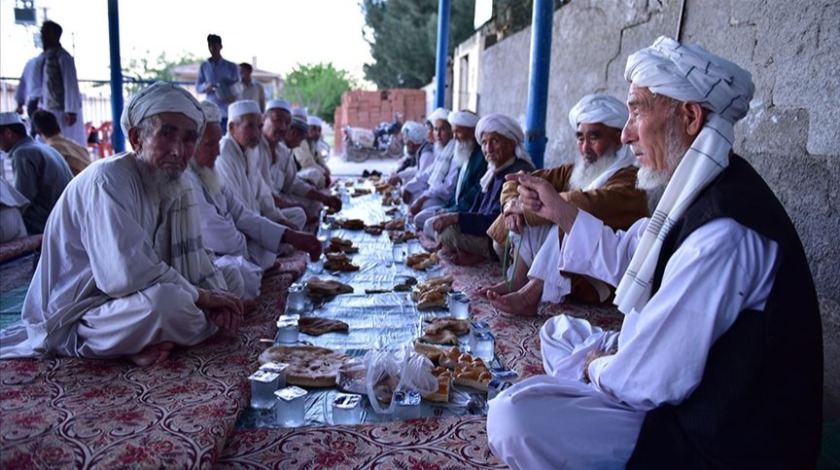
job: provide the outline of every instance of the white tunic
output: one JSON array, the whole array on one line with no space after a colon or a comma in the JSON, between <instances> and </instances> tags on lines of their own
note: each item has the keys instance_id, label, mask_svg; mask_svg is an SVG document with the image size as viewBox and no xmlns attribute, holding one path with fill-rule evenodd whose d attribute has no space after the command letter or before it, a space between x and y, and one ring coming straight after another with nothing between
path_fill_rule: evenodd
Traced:
<instances>
[{"instance_id":1,"label":"white tunic","mask_svg":"<svg viewBox=\"0 0 840 470\"><path fill-rule=\"evenodd\" d=\"M641 311L626 315L618 339L618 353L592 361L588 371L593 383L584 385L581 380L586 354L593 349L602 350L615 341L615 334L602 331L581 320L558 317L546 323L541 332L543 362L548 375L525 379L489 403L488 438L495 454L513 468L610 468L623 466L633 451L645 412L661 405L681 403L700 383L709 349L744 309L764 309L778 266L778 244L729 219L716 219L699 228L686 238L667 263L660 289ZM580 211L573 227L561 246L560 269L588 275L613 285L622 277L649 219L638 220L627 232L614 232L588 213Z\"/></svg>"},{"instance_id":2,"label":"white tunic","mask_svg":"<svg viewBox=\"0 0 840 470\"><path fill-rule=\"evenodd\" d=\"M114 357L138 352L147 345L167 341L182 345L194 345L212 335L218 329L195 304L199 292L180 273L161 260L160 254L170 247L155 246L155 235L162 218L159 197L151 195L142 181L133 152L97 162L71 181L59 199L47 223L41 257L23 306L22 322L3 330L0 357L35 357L51 353L87 357Z\"/></svg>"},{"instance_id":3,"label":"white tunic","mask_svg":"<svg viewBox=\"0 0 840 470\"><path fill-rule=\"evenodd\" d=\"M262 137L259 146L259 168L264 180L267 181L272 193L289 201L294 204L302 207L310 214L318 214L322 205L318 201L307 198L307 194L316 188L298 177L296 167L292 155L292 151L281 142L274 148L273 159L269 141Z\"/></svg>"}]
</instances>

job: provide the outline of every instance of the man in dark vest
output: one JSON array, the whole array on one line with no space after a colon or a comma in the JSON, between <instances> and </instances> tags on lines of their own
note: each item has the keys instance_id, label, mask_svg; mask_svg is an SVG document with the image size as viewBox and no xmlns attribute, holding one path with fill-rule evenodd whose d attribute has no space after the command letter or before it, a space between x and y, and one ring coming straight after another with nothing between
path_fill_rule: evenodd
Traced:
<instances>
[{"instance_id":1,"label":"man in dark vest","mask_svg":"<svg viewBox=\"0 0 840 470\"><path fill-rule=\"evenodd\" d=\"M546 181L529 176L517 176L523 206L558 225L565 235L561 248L560 270L588 275L617 286L615 303L626 316L620 332L604 331L582 320L561 316L549 320L541 331L542 356L547 375L529 378L510 388L489 403L488 438L494 453L513 468L814 468L820 451L823 364L821 322L813 281L799 236L778 199L750 165L732 151L734 123L746 115L754 88L749 72L699 47L660 37L653 45L630 56L624 75L631 84L627 103L631 115L621 135L640 161L639 188L667 187L652 218L640 220L625 232L614 232L596 218L563 201Z\"/></svg>"}]
</instances>

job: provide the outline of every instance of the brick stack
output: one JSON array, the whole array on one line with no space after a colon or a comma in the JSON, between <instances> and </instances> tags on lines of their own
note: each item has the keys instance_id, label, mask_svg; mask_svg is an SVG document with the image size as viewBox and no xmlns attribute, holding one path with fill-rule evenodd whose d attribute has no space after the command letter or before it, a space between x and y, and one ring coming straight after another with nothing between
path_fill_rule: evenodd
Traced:
<instances>
[{"instance_id":1,"label":"brick stack","mask_svg":"<svg viewBox=\"0 0 840 470\"><path fill-rule=\"evenodd\" d=\"M388 90L374 91L354 90L346 92L342 95L341 105L335 111L334 119L336 132L335 151L339 152L343 151L343 134L339 132L344 126L359 127L374 129L382 122L390 122L398 111L402 116L402 122L409 120L420 121L426 114L426 98L424 90L406 89L392 89Z\"/></svg>"}]
</instances>

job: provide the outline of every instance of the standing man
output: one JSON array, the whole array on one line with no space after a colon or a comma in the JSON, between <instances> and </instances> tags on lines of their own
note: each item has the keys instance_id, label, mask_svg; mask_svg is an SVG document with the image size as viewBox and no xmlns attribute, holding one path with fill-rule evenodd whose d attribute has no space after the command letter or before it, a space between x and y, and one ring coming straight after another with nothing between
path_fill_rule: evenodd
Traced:
<instances>
[{"instance_id":1,"label":"standing man","mask_svg":"<svg viewBox=\"0 0 840 470\"><path fill-rule=\"evenodd\" d=\"M211 54L210 58L201 63L195 86L198 93L205 93L208 100L217 105L221 113L221 125L223 134L227 132L228 110L228 105L238 99L236 85L240 82L239 69L236 64L221 57L222 41L220 36L211 33L207 38L208 49Z\"/></svg>"},{"instance_id":2,"label":"standing man","mask_svg":"<svg viewBox=\"0 0 840 470\"><path fill-rule=\"evenodd\" d=\"M591 215L564 201L548 181L528 175L517 175L523 206L558 225L565 235L561 249L561 269L586 274L617 286L615 303L625 316L620 332L607 332L582 320L561 315L544 324L540 336L545 375L526 378L491 400L487 425L489 443L495 455L514 469L563 468L815 468L820 451L822 425L823 359L821 320L814 284L802 244L783 206L751 165L733 152L734 124L746 115L755 89L748 71L693 44L683 44L664 36L628 58L624 76L630 83L627 105L631 114L621 137L639 159L638 186L644 189L667 186L652 218L639 220L625 232L615 232Z\"/></svg>"},{"instance_id":3,"label":"standing man","mask_svg":"<svg viewBox=\"0 0 840 470\"><path fill-rule=\"evenodd\" d=\"M125 108L120 122L134 150L102 161L75 178L60 199L45 231L42 254L23 304L22 322L0 330L0 358L62 356L93 358L125 358L141 367L166 360L175 347L196 345L221 329L235 335L243 318L242 301L225 291L225 282L203 249L196 196L181 178L206 124L200 105L185 89L159 82L137 93Z\"/></svg>"},{"instance_id":4,"label":"standing man","mask_svg":"<svg viewBox=\"0 0 840 470\"><path fill-rule=\"evenodd\" d=\"M16 111L21 115L25 111L31 120L40 103L40 98L42 91L41 72L43 55L39 54L28 61L21 76L18 87L15 92L15 98L17 105Z\"/></svg>"},{"instance_id":5,"label":"standing man","mask_svg":"<svg viewBox=\"0 0 840 470\"><path fill-rule=\"evenodd\" d=\"M44 50L41 65L41 99L40 108L45 109L56 115L63 135L82 145L87 145L87 140L82 113L82 96L79 89L74 58L61 46L60 39L63 31L60 25L51 21L45 21L41 27L42 42Z\"/></svg>"},{"instance_id":6,"label":"standing man","mask_svg":"<svg viewBox=\"0 0 840 470\"><path fill-rule=\"evenodd\" d=\"M258 103L260 108L261 112L265 112L266 102L265 90L262 85L258 82L252 80L253 66L250 64L244 62L239 64L239 70L242 83L242 90L239 99L244 100L252 100Z\"/></svg>"},{"instance_id":7,"label":"standing man","mask_svg":"<svg viewBox=\"0 0 840 470\"><path fill-rule=\"evenodd\" d=\"M59 197L73 176L69 167L62 156L55 149L37 142L27 135L21 116L15 112L0 113L0 149L8 153L14 174L14 187L31 203L22 214L27 230L30 235L43 233L48 218Z\"/></svg>"}]
</instances>

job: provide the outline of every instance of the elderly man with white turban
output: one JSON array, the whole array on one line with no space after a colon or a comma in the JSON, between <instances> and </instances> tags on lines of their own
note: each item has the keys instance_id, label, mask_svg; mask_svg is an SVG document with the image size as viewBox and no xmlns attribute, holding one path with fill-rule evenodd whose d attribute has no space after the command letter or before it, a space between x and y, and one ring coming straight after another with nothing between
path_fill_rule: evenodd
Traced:
<instances>
[{"instance_id":1,"label":"elderly man with white turban","mask_svg":"<svg viewBox=\"0 0 840 470\"><path fill-rule=\"evenodd\" d=\"M259 144L260 164L264 179L268 181L278 208L301 207L306 211L308 219L317 218L323 203L337 211L341 209L341 198L323 193L297 176L297 168L291 152L300 145L302 139L291 138L299 134L288 132L292 121L292 106L284 100L275 99L268 102L262 125L262 137Z\"/></svg>"},{"instance_id":2,"label":"elderly man with white turban","mask_svg":"<svg viewBox=\"0 0 840 470\"><path fill-rule=\"evenodd\" d=\"M307 217L305 211L298 207L281 208L277 206L268 182L264 178L264 174L260 169L261 158L258 146L261 138L262 114L257 103L251 100L242 100L232 103L228 108L228 134L221 141L221 153L216 163L218 172L224 186L231 190L243 206L255 211L275 222L294 229L300 229L305 225Z\"/></svg>"},{"instance_id":3,"label":"elderly man with white turban","mask_svg":"<svg viewBox=\"0 0 840 470\"><path fill-rule=\"evenodd\" d=\"M599 218L608 226L615 229L626 229L639 219L648 215L647 194L635 187L637 172L636 159L629 147L621 144L621 131L628 118L626 105L610 95L592 94L583 97L569 112L569 121L577 136L578 155L574 163L531 173L550 182L563 199ZM557 303L572 300L594 303L604 302L611 296L613 289L600 281L568 273L562 273L558 270L561 237L556 226L529 211L524 211L517 197L518 184L513 180L505 184L501 197L503 213L488 231L500 256L512 256L511 269L505 275L511 278L491 286L485 293L495 308L505 312L521 315L535 315L541 302Z\"/></svg>"},{"instance_id":4,"label":"elderly man with white turban","mask_svg":"<svg viewBox=\"0 0 840 470\"><path fill-rule=\"evenodd\" d=\"M405 157L400 161L396 170L389 179L389 183L396 186L408 182L418 173L430 168L433 163L435 158L433 145L427 138L428 133L425 126L415 121L407 121L402 127L401 132L404 144L404 149Z\"/></svg>"},{"instance_id":5,"label":"elderly man with white turban","mask_svg":"<svg viewBox=\"0 0 840 470\"><path fill-rule=\"evenodd\" d=\"M524 206L553 221L565 232L561 255L562 268L618 284L616 303L625 316L621 332L606 332L579 319L560 316L544 325L541 336L543 360L547 375L529 378L511 387L489 403L488 438L494 453L513 468L814 468L819 454L821 429L822 365L822 333L815 289L801 242L782 205L750 165L732 151L734 123L746 115L754 89L749 72L701 48L661 36L652 46L629 56L625 76L631 83L628 99L630 117L621 136L640 159L639 186L667 185L653 218L638 221L626 232L613 232L592 216L563 201L543 179L520 176L520 193Z\"/></svg>"},{"instance_id":6,"label":"elderly man with white turban","mask_svg":"<svg viewBox=\"0 0 840 470\"><path fill-rule=\"evenodd\" d=\"M320 140L321 130L323 123L319 118L310 119L307 115L305 110L300 108L293 110L293 118L289 132L296 133L301 133L303 138L298 146L293 148L293 154L298 170L298 177L307 182L317 189L326 189L331 183L331 172L318 146ZM317 128L312 130L313 125Z\"/></svg>"},{"instance_id":7,"label":"elderly man with white turban","mask_svg":"<svg viewBox=\"0 0 840 470\"><path fill-rule=\"evenodd\" d=\"M437 205L439 207L446 203L454 187L457 177L457 166L452 164L455 146L451 125L448 120L450 110L443 108L437 108L427 119L433 124L434 141L434 162L423 171L418 171L413 178L404 185L402 191L403 199L411 205L409 209L412 216L418 213L424 208ZM418 202L422 198L422 202Z\"/></svg>"},{"instance_id":8,"label":"elderly man with white turban","mask_svg":"<svg viewBox=\"0 0 840 470\"><path fill-rule=\"evenodd\" d=\"M487 163L480 146L476 142L475 128L480 116L470 111L450 112L449 120L453 127L453 134L456 142L453 164L458 165L458 176L455 189L446 205L440 208L425 209L415 216L415 224L419 227L423 227L424 232L427 237L434 239L436 232L432 229L434 216L438 216L449 213L468 211L473 204L480 191L480 181L487 171Z\"/></svg>"},{"instance_id":9,"label":"elderly man with white turban","mask_svg":"<svg viewBox=\"0 0 840 470\"><path fill-rule=\"evenodd\" d=\"M215 162L219 154L219 141L222 137L219 108L209 100L201 103L207 123L196 152L185 175L195 193L201 216L201 226L205 248L217 255L213 263L223 272L230 291L246 299L255 299L259 294L263 272L274 265L278 252L282 251L284 242L306 252L316 259L320 256L321 245L314 235L293 230L278 224L243 206L228 188L222 185L214 169Z\"/></svg>"},{"instance_id":10,"label":"elderly man with white turban","mask_svg":"<svg viewBox=\"0 0 840 470\"><path fill-rule=\"evenodd\" d=\"M442 245L441 254L450 258L455 264L472 265L494 256L490 239L485 233L501 212L500 195L506 175L523 171L532 171L534 167L523 146L524 133L518 123L511 117L501 114L491 114L480 119L476 125L475 134L480 144L487 163L487 170L478 183L480 191L469 209L438 216L431 221L432 229Z\"/></svg>"},{"instance_id":11,"label":"elderly man with white turban","mask_svg":"<svg viewBox=\"0 0 840 470\"><path fill-rule=\"evenodd\" d=\"M46 226L42 255L23 305L22 322L2 331L0 357L41 357L56 355L95 358L126 358L141 366L165 360L175 346L192 346L223 329L235 334L243 316L241 300L224 291L225 283L203 248L196 197L181 177L194 151L206 122L199 103L184 89L159 82L137 93L125 108L120 122L134 150L97 163L72 180L58 201Z\"/></svg>"}]
</instances>

